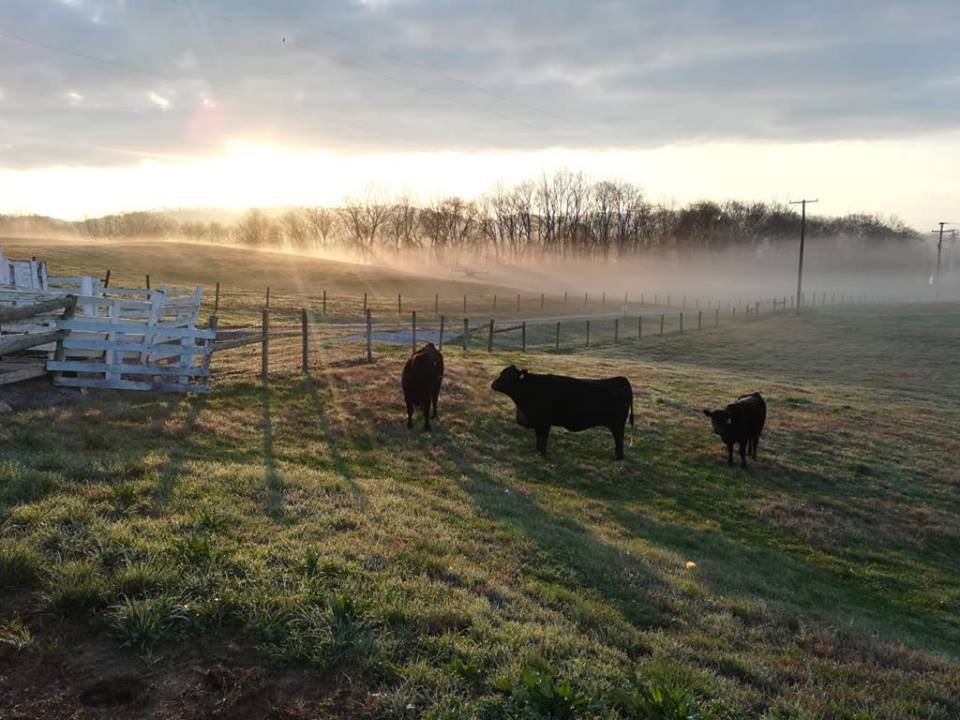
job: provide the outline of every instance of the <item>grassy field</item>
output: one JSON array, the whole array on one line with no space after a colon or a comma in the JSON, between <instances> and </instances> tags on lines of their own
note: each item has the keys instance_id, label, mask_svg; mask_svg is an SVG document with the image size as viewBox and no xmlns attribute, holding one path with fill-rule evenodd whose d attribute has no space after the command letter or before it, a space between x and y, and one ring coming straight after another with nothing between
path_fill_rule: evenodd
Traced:
<instances>
[{"instance_id":1,"label":"grassy field","mask_svg":"<svg viewBox=\"0 0 960 720\"><path fill-rule=\"evenodd\" d=\"M344 262L228 246L146 240L83 242L48 239L0 237L0 246L7 257L24 258L35 256L46 261L51 275L103 275L110 269L112 286L140 288L145 286L145 275L150 273L152 288L165 284L182 287L205 285L204 317L213 313L215 284L221 283L221 298L218 310L221 326L258 323L269 285L271 292L271 307L279 321L291 321L303 306L320 314L327 291L327 320L358 319L363 316L364 294L368 293L368 306L379 319L409 318L410 311L432 316L437 311L457 320L464 315L463 298L467 295L467 315L486 318L527 316L541 313L540 293L551 285L531 270L525 286L517 287L489 275L466 276L439 265L431 273L417 274L398 267ZM581 287L564 302L562 290L546 294L543 307L544 314L570 314L617 311L622 303L622 297L605 299L601 295L584 298ZM639 309L642 305L635 301L631 307ZM397 294L403 297L398 309Z\"/></svg>"},{"instance_id":2,"label":"grassy field","mask_svg":"<svg viewBox=\"0 0 960 720\"><path fill-rule=\"evenodd\" d=\"M406 431L398 381L404 350L382 348L372 366L332 357L315 347L316 372L306 380L296 372L296 339L265 388L254 380L257 357L248 347L215 358L214 392L202 398L92 394L76 404L3 416L0 431L0 665L0 717L104 717L81 703L82 692L104 677L129 692L110 717L655 718L955 718L960 716L960 380L957 373L959 306L940 305L819 312L562 354L447 353L447 375L434 432ZM608 433L554 431L547 459L535 456L533 435L513 425L513 406L488 388L500 368L513 361L535 370L594 376L626 374L635 387L637 428L625 462L615 463ZM746 471L730 468L700 409L718 406L749 389L765 393L770 414L758 461Z\"/></svg>"}]
</instances>

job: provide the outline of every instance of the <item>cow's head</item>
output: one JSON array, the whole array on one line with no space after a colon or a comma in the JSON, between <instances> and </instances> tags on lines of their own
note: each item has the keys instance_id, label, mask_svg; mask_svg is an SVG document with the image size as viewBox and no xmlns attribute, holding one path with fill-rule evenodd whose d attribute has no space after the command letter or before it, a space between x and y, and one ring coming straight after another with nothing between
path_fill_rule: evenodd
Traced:
<instances>
[{"instance_id":1,"label":"cow's head","mask_svg":"<svg viewBox=\"0 0 960 720\"><path fill-rule=\"evenodd\" d=\"M704 415L711 419L714 433L721 434L733 423L733 419L730 413L725 410L718 410L712 411L705 408L703 411Z\"/></svg>"},{"instance_id":2,"label":"cow's head","mask_svg":"<svg viewBox=\"0 0 960 720\"><path fill-rule=\"evenodd\" d=\"M520 370L515 366L511 365L503 369L497 379L491 384L491 388L495 391L503 393L509 396L513 396L519 383L527 376L527 370Z\"/></svg>"}]
</instances>

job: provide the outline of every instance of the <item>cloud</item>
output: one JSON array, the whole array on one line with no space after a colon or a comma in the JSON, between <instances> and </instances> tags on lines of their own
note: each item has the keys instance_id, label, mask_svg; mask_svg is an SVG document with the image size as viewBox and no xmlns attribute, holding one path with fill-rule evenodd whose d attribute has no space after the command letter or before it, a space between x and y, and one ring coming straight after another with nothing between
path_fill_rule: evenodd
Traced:
<instances>
[{"instance_id":1,"label":"cloud","mask_svg":"<svg viewBox=\"0 0 960 720\"><path fill-rule=\"evenodd\" d=\"M149 101L164 111L171 109L171 102L170 100L155 92L151 91L147 95Z\"/></svg>"},{"instance_id":2,"label":"cloud","mask_svg":"<svg viewBox=\"0 0 960 720\"><path fill-rule=\"evenodd\" d=\"M21 39L0 36L0 84L6 92L0 134L18 139L17 166L34 167L54 163L117 163L121 156L95 148L110 147L165 153L210 153L228 137L253 137L317 147L370 151L451 150L533 150L546 147L643 149L671 143L718 141L791 141L907 138L959 127L960 97L952 91L960 74L960 6L952 0L850 0L846 2L760 3L750 0L619 1L516 0L405 0L341 3L303 3L292 0L185 0L167 3L126 3L121 0L9 0L0 5L0 31ZM201 134L184 130L198 125L196 114L215 99L217 122ZM84 98L66 116L53 111L71 91ZM148 91L149 104L143 102L145 81L162 83L163 91Z\"/></svg>"}]
</instances>

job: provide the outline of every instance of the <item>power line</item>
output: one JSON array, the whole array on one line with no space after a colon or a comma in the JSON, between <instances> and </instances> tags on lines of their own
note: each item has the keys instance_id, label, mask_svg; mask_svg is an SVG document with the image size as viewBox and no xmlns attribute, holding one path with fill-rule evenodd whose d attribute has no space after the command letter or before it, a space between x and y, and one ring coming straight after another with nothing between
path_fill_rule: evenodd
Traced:
<instances>
[{"instance_id":1,"label":"power line","mask_svg":"<svg viewBox=\"0 0 960 720\"><path fill-rule=\"evenodd\" d=\"M158 78L170 82L174 81L174 78L147 69L97 56L26 38L0 30L0 37L27 45L66 55L75 57L125 70L134 73Z\"/></svg>"},{"instance_id":2,"label":"power line","mask_svg":"<svg viewBox=\"0 0 960 720\"><path fill-rule=\"evenodd\" d=\"M457 99L384 71L365 67L357 63L338 58L337 62L356 71L378 76L396 84L412 89L420 93L438 98L450 104L457 105L473 111L492 115L506 121L520 123L531 129L543 132L547 129L518 116L480 105ZM513 101L480 86L444 73L424 64L418 63L390 53L385 53L358 40L349 37L338 31L316 25L305 25L304 27L375 52L385 57L390 57L410 65L417 66L453 81L481 91L507 102L513 103ZM215 19L235 26L244 25L251 27L250 23L239 22L229 17L203 10L197 10L193 4L187 4L187 0L177 0L188 8L195 17L201 16ZM283 37L283 43L308 50L312 47L298 39Z\"/></svg>"},{"instance_id":3,"label":"power line","mask_svg":"<svg viewBox=\"0 0 960 720\"><path fill-rule=\"evenodd\" d=\"M799 314L801 305L802 295L802 280L805 234L805 213L807 204L818 203L818 199L808 200L810 199L803 199L796 201L791 201L789 204L793 205L800 204L802 209L800 245L796 303L797 313Z\"/></svg>"}]
</instances>

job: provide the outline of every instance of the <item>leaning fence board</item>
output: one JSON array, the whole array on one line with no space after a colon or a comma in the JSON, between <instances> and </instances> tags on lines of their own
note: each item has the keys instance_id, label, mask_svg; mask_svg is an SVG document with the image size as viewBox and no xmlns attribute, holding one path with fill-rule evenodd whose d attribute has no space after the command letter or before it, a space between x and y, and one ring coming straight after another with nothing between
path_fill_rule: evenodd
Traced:
<instances>
[{"instance_id":1,"label":"leaning fence board","mask_svg":"<svg viewBox=\"0 0 960 720\"><path fill-rule=\"evenodd\" d=\"M18 321L46 313L65 309L74 306L77 302L75 297L65 297L38 302L30 305L17 306L13 307L0 307L0 323L5 323Z\"/></svg>"},{"instance_id":2,"label":"leaning fence board","mask_svg":"<svg viewBox=\"0 0 960 720\"><path fill-rule=\"evenodd\" d=\"M0 341L0 355L10 354L56 341L65 335L60 331L53 331L51 332L9 336L5 339Z\"/></svg>"},{"instance_id":3,"label":"leaning fence board","mask_svg":"<svg viewBox=\"0 0 960 720\"><path fill-rule=\"evenodd\" d=\"M0 374L0 385L10 384L38 377L43 377L46 373L43 362Z\"/></svg>"}]
</instances>

